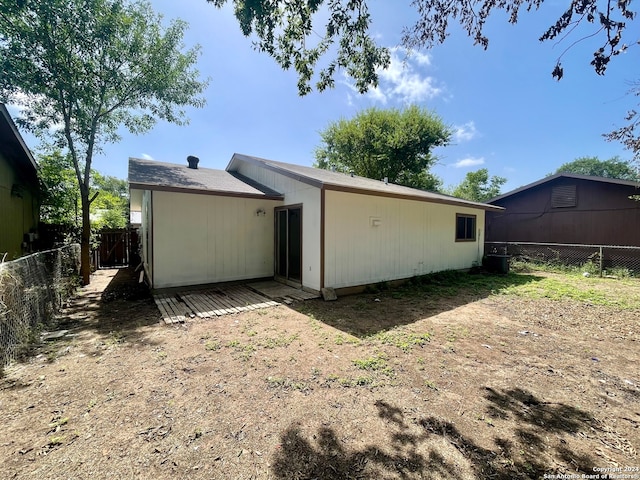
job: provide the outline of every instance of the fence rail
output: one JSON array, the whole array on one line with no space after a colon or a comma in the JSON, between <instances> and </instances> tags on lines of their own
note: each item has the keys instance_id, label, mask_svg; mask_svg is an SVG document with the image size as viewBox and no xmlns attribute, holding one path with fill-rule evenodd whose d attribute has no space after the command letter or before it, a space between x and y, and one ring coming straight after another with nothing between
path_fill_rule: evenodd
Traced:
<instances>
[{"instance_id":1,"label":"fence rail","mask_svg":"<svg viewBox=\"0 0 640 480\"><path fill-rule=\"evenodd\" d=\"M547 243L515 242L485 242L485 254L495 253L506 254L517 260L532 263L541 263L561 266L584 267L586 271L600 275L615 274L620 274L632 276L640 276L640 247L631 246L571 244Z\"/></svg>"},{"instance_id":2,"label":"fence rail","mask_svg":"<svg viewBox=\"0 0 640 480\"><path fill-rule=\"evenodd\" d=\"M74 244L55 249L37 253L9 262L0 262L0 368L19 357L20 353L34 340L40 329L50 326L55 314L61 306L63 301L70 296L74 289L78 278L80 262L80 246Z\"/></svg>"}]
</instances>

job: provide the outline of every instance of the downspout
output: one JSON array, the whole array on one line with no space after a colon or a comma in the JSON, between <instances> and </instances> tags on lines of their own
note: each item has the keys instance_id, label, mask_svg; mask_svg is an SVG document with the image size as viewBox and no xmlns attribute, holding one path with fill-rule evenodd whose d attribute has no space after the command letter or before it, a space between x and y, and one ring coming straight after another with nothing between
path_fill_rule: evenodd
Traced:
<instances>
[{"instance_id":1,"label":"downspout","mask_svg":"<svg viewBox=\"0 0 640 480\"><path fill-rule=\"evenodd\" d=\"M325 286L325 220L326 222L325 213L325 194L326 190L323 184L320 191L321 198L320 211L320 289L322 290Z\"/></svg>"},{"instance_id":2,"label":"downspout","mask_svg":"<svg viewBox=\"0 0 640 480\"><path fill-rule=\"evenodd\" d=\"M155 270L154 253L155 253L154 242L155 237L154 228L155 223L154 220L153 197L153 190L150 190L149 203L150 218L151 228L151 238L149 243L148 248L150 247L151 267L151 279L150 277L151 288L153 289L155 284L154 279L155 274Z\"/></svg>"}]
</instances>

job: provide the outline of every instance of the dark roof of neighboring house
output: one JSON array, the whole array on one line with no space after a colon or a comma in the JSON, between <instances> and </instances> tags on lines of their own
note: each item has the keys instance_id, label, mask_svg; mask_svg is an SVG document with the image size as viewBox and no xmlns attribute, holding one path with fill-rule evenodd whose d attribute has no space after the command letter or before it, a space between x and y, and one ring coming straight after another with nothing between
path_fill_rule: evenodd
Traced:
<instances>
[{"instance_id":1,"label":"dark roof of neighboring house","mask_svg":"<svg viewBox=\"0 0 640 480\"><path fill-rule=\"evenodd\" d=\"M235 153L227 166L226 171L234 171L236 167L236 161L242 161L259 165L276 172L299 181L321 188L332 190L381 196L402 198L415 200L485 209L486 210L504 210L500 207L461 199L452 196L416 189L358 176L353 176L346 174L317 168L286 163Z\"/></svg>"},{"instance_id":2,"label":"dark roof of neighboring house","mask_svg":"<svg viewBox=\"0 0 640 480\"><path fill-rule=\"evenodd\" d=\"M10 162L16 171L24 180L36 185L38 184L37 165L35 160L16 127L5 105L0 102L0 154Z\"/></svg>"},{"instance_id":3,"label":"dark roof of neighboring house","mask_svg":"<svg viewBox=\"0 0 640 480\"><path fill-rule=\"evenodd\" d=\"M550 182L554 181L560 178L566 178L584 180L605 183L627 186L631 186L636 188L640 188L640 182L636 181L625 180L610 178L584 175L567 173L558 173L518 188L489 200L486 202L492 204L505 198L544 184Z\"/></svg>"},{"instance_id":4,"label":"dark roof of neighboring house","mask_svg":"<svg viewBox=\"0 0 640 480\"><path fill-rule=\"evenodd\" d=\"M225 171L198 167L197 169L190 168L186 165L182 165L134 158L129 158L129 165L128 179L131 189L166 191L255 198L283 199L281 194L240 175Z\"/></svg>"}]
</instances>

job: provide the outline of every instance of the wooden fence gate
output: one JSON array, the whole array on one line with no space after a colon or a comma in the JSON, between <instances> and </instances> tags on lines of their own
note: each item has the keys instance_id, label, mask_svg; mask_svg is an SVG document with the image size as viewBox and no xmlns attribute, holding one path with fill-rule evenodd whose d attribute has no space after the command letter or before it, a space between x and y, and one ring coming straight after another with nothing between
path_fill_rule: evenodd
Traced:
<instances>
[{"instance_id":1,"label":"wooden fence gate","mask_svg":"<svg viewBox=\"0 0 640 480\"><path fill-rule=\"evenodd\" d=\"M122 229L124 230L104 231L99 233L100 241L99 247L94 252L94 265L96 269L126 266L139 262L138 247L138 235L136 230L130 229Z\"/></svg>"}]
</instances>

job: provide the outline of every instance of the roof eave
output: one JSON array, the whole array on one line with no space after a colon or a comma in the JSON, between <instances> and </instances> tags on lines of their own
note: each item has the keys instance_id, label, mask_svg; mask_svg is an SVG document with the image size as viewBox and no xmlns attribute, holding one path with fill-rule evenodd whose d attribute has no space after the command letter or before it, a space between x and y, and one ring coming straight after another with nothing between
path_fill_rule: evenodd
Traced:
<instances>
[{"instance_id":1,"label":"roof eave","mask_svg":"<svg viewBox=\"0 0 640 480\"><path fill-rule=\"evenodd\" d=\"M329 182L323 182L319 180L299 174L272 164L269 160L237 153L234 153L225 170L231 171L236 161L244 161L253 165L257 165L285 176L321 189L356 193L376 196L398 198L427 202L469 207L470 208L480 208L485 210L500 211L505 209L502 207L482 203L459 201L453 198L451 200L436 198L429 198L418 195L401 194L393 192L385 192L381 190L371 190L363 188L345 186Z\"/></svg>"},{"instance_id":2,"label":"roof eave","mask_svg":"<svg viewBox=\"0 0 640 480\"><path fill-rule=\"evenodd\" d=\"M183 193L203 195L217 196L234 197L260 199L271 200L282 200L285 198L281 195L271 195L259 193L255 193L231 191L204 189L200 189L180 187L152 184L129 182L129 190L141 190L160 191L176 193Z\"/></svg>"},{"instance_id":3,"label":"roof eave","mask_svg":"<svg viewBox=\"0 0 640 480\"><path fill-rule=\"evenodd\" d=\"M488 200L488 203L493 203L525 191L555 180L559 178L566 178L589 181L614 184L617 185L630 186L640 188L640 182L602 177L590 176L586 175L563 173L557 173L518 188L511 191Z\"/></svg>"},{"instance_id":4,"label":"roof eave","mask_svg":"<svg viewBox=\"0 0 640 480\"><path fill-rule=\"evenodd\" d=\"M5 105L6 104L0 103L0 113L2 118L11 132L13 138L20 148L23 155L24 164L28 165L28 171L23 172L37 181L38 177L38 165L30 150L25 143Z\"/></svg>"},{"instance_id":5,"label":"roof eave","mask_svg":"<svg viewBox=\"0 0 640 480\"><path fill-rule=\"evenodd\" d=\"M361 188L347 187L342 185L326 184L323 187L328 190L383 197L419 201L421 202L443 204L478 209L497 211L505 210L504 207L474 202L469 202L461 200L432 197L426 197L418 195L403 194L395 192L386 192L378 190L369 190Z\"/></svg>"}]
</instances>

